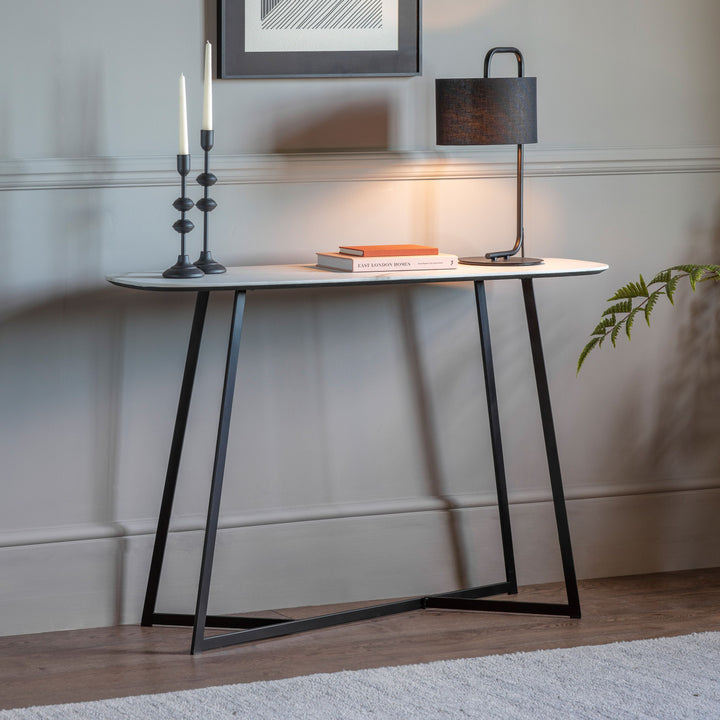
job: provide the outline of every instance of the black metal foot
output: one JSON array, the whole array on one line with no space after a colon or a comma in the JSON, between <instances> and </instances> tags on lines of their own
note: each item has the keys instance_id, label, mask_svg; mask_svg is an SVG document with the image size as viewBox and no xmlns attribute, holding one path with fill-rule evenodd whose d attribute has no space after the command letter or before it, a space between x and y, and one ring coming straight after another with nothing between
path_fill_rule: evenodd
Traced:
<instances>
[{"instance_id":1,"label":"black metal foot","mask_svg":"<svg viewBox=\"0 0 720 720\"><path fill-rule=\"evenodd\" d=\"M461 264L489 266L496 266L500 267L509 265L518 266L525 266L543 264L543 259L537 258L516 256L502 257L495 259L488 258L487 256L475 256L459 258L458 262Z\"/></svg>"},{"instance_id":2,"label":"black metal foot","mask_svg":"<svg viewBox=\"0 0 720 720\"><path fill-rule=\"evenodd\" d=\"M203 271L191 263L187 255L179 255L178 258L177 263L163 272L163 277L168 278L179 279L198 278L204 275Z\"/></svg>"},{"instance_id":3,"label":"black metal foot","mask_svg":"<svg viewBox=\"0 0 720 720\"><path fill-rule=\"evenodd\" d=\"M215 261L210 251L201 251L199 259L193 264L205 274L218 274L226 272L225 266Z\"/></svg>"}]
</instances>

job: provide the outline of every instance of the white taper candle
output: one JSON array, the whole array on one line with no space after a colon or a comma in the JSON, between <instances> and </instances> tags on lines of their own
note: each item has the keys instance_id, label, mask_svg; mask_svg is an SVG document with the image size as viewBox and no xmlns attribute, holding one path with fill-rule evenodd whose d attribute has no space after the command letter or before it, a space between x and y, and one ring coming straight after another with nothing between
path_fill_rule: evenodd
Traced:
<instances>
[{"instance_id":1,"label":"white taper candle","mask_svg":"<svg viewBox=\"0 0 720 720\"><path fill-rule=\"evenodd\" d=\"M184 74L181 74L179 84L179 155L189 155L189 150L187 120L186 86Z\"/></svg>"},{"instance_id":2,"label":"white taper candle","mask_svg":"<svg viewBox=\"0 0 720 720\"><path fill-rule=\"evenodd\" d=\"M208 40L205 45L204 86L203 106L202 127L203 130L213 130L212 89L212 49L211 44Z\"/></svg>"}]
</instances>

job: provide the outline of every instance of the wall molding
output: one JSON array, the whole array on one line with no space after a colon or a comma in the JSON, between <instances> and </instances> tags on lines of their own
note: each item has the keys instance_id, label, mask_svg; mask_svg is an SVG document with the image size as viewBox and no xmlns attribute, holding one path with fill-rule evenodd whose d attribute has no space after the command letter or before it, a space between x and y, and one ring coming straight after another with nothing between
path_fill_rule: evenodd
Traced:
<instances>
[{"instance_id":1,"label":"wall molding","mask_svg":"<svg viewBox=\"0 0 720 720\"><path fill-rule=\"evenodd\" d=\"M219 529L234 529L330 520L451 510L469 510L495 506L497 502L495 493L468 493L441 497L432 496L309 506L297 508L271 508L234 515L222 515L219 522ZM15 530L0 533L0 549L13 547L154 535L156 527L156 519L144 518L118 522L96 523ZM618 486L569 488L565 491L566 501L589 500L632 496L665 495L720 490L720 478L684 480L682 486L668 486L627 484ZM515 506L531 504L551 503L552 498L549 490L526 490L510 493L510 503ZM198 532L205 528L205 516L199 513L172 518L171 533Z\"/></svg>"},{"instance_id":2,"label":"wall molding","mask_svg":"<svg viewBox=\"0 0 720 720\"><path fill-rule=\"evenodd\" d=\"M213 169L222 185L249 184L477 179L515 176L515 159L513 150L492 148L432 151L349 152L339 153L217 155L213 157ZM36 158L0 160L0 191L94 188L123 188L176 186L175 156L141 157ZM720 172L720 146L645 148L537 148L528 145L525 156L525 170L528 177L560 177ZM199 154L193 158L193 166L199 169L201 161Z\"/></svg>"}]
</instances>

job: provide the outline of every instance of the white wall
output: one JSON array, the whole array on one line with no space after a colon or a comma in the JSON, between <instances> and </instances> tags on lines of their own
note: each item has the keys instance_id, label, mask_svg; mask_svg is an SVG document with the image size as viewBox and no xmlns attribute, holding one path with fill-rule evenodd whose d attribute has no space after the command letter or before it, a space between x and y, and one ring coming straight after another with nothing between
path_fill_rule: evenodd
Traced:
<instances>
[{"instance_id":1,"label":"white wall","mask_svg":"<svg viewBox=\"0 0 720 720\"><path fill-rule=\"evenodd\" d=\"M315 251L351 241L429 242L462 255L511 245L514 228L513 150L435 148L433 78L481 74L483 53L494 45L515 44L524 51L528 75L538 75L540 143L527 147L526 230L528 253L607 261L612 269L601 277L538 281L536 285L578 571L581 578L707 566L720 563L716 517L720 508L718 287L681 295L674 310L658 307L652 331L638 325L631 343L592 356L576 380L576 357L611 291L632 277L684 261L717 261L720 240L720 89L718 85L720 6L715 0L546 0L425 0L421 78L218 81L215 85L216 146L213 155L218 208L211 217L213 251L226 264L313 262ZM203 40L212 34L212 10L197 0L113 3L27 0L7 8L0 29L0 243L4 268L0 275L0 633L7 634L138 621L193 305L191 298L123 291L104 282L105 274L167 267L177 252L174 231L177 75L187 74L195 168L200 115ZM406 595L502 578L474 300L471 285L256 294L248 298L211 607L221 611ZM490 288L490 308L521 584L557 580L560 576L519 286L510 283ZM199 373L160 603L163 609L191 611L215 431L229 298L213 297ZM199 230L187 237L196 252ZM457 507L450 518L444 496Z\"/></svg>"}]
</instances>

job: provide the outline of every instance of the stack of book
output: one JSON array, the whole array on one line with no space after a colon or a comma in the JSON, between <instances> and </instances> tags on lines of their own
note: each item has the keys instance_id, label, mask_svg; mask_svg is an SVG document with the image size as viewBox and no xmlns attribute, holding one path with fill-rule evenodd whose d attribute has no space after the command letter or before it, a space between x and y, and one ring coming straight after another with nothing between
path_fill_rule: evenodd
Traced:
<instances>
[{"instance_id":1,"label":"stack of book","mask_svg":"<svg viewBox=\"0 0 720 720\"><path fill-rule=\"evenodd\" d=\"M317 266L352 272L378 272L412 270L437 270L457 268L458 260L456 255L440 253L436 247L414 244L393 244L389 245L375 245L341 246L338 252L317 252Z\"/></svg>"}]
</instances>

